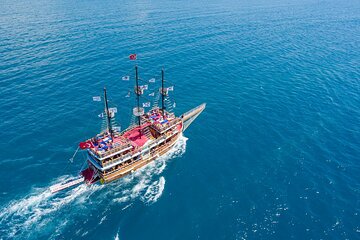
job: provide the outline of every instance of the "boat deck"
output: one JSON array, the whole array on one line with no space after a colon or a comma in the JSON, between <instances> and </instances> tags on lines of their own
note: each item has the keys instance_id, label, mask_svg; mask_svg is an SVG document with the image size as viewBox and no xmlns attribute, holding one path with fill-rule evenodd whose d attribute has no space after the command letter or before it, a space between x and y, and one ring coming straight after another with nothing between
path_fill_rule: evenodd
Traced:
<instances>
[{"instance_id":1,"label":"boat deck","mask_svg":"<svg viewBox=\"0 0 360 240\"><path fill-rule=\"evenodd\" d=\"M126 145L128 143L124 137L116 135L113 137L112 137L108 135L104 135L104 136L93 138L91 141L93 145L93 150L96 152L105 152L112 149L113 148L118 147L122 145Z\"/></svg>"},{"instance_id":2,"label":"boat deck","mask_svg":"<svg viewBox=\"0 0 360 240\"><path fill-rule=\"evenodd\" d=\"M144 146L152 137L148 127L153 126L156 130L160 132L167 128L174 123L174 115L167 112L163 115L159 108L157 108L150 111L146 114L142 116L143 125L137 127L131 128L122 133L117 132L111 137L108 133L104 133L93 138L89 140L92 146L90 148L95 154L101 157L114 152L115 151L120 150L129 146L129 145L135 147L135 148Z\"/></svg>"},{"instance_id":3,"label":"boat deck","mask_svg":"<svg viewBox=\"0 0 360 240\"><path fill-rule=\"evenodd\" d=\"M128 131L123 134L123 137L129 140L134 147L141 147L150 139L143 133L145 128L149 126L151 124L147 123L149 124L145 124L139 127L136 127Z\"/></svg>"},{"instance_id":4,"label":"boat deck","mask_svg":"<svg viewBox=\"0 0 360 240\"><path fill-rule=\"evenodd\" d=\"M145 113L144 117L145 119L153 124L165 124L169 122L170 121L175 118L174 114L169 113L167 112L163 115L159 108L150 110L146 115Z\"/></svg>"}]
</instances>

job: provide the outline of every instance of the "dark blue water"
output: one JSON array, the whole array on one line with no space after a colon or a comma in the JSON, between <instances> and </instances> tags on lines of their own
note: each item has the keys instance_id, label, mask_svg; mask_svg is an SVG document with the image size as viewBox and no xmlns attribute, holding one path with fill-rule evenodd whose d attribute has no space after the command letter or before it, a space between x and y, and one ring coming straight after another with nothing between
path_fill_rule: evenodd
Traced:
<instances>
[{"instance_id":1,"label":"dark blue water","mask_svg":"<svg viewBox=\"0 0 360 240\"><path fill-rule=\"evenodd\" d=\"M42 1L2 0L0 11L0 108L1 112L0 171L0 239L308 239L360 239L360 2L355 0L343 1L287 0L255 1L143 1ZM99 132L101 105L92 102L92 97L100 94L105 84L112 103L118 107L118 120L124 126L130 123L133 100L124 98L131 84L120 80L121 76L132 73L133 63L128 60L129 53L137 53L140 75L144 79L159 75L161 67L165 67L167 79L175 84L176 113L180 114L205 101L208 108L190 127L172 153L133 175L105 186L80 186L52 196L47 189L53 184L76 175L84 160L83 154L77 155L74 163L64 170L79 141Z\"/></svg>"}]
</instances>

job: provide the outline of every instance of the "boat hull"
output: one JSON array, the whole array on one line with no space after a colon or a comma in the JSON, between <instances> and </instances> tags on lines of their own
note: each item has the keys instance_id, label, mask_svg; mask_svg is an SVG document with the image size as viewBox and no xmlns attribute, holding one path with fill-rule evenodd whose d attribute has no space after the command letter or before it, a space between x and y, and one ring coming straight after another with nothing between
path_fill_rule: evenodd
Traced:
<instances>
[{"instance_id":1,"label":"boat hull","mask_svg":"<svg viewBox=\"0 0 360 240\"><path fill-rule=\"evenodd\" d=\"M117 170L111 171L110 173L106 173L94 171L94 176L91 177L90 180L84 180L88 184L92 184L96 182L100 182L102 184L106 184L123 177L145 166L155 160L159 157L167 153L175 144L178 140L183 131L185 131L188 126L202 113L206 106L206 104L202 104L197 107L185 113L180 117L182 121L179 131L176 135L174 135L168 143L154 150L149 154L145 155L141 155L141 159L133 162L128 165ZM91 160L89 163L89 168L84 170L83 172L91 168L95 170L95 167L92 168Z\"/></svg>"},{"instance_id":2,"label":"boat hull","mask_svg":"<svg viewBox=\"0 0 360 240\"><path fill-rule=\"evenodd\" d=\"M160 148L155 150L154 153L151 153L141 157L141 159L127 166L120 169L107 174L101 174L100 172L98 176L94 176L91 181L87 181L88 184L92 184L96 182L100 182L102 184L106 184L123 177L145 166L154 161L161 156L165 154L175 145L179 138L182 132L181 130L179 133L172 137L171 141L168 142L165 146L161 146ZM94 181L94 179L100 180L98 181ZM91 166L88 167L91 168Z\"/></svg>"}]
</instances>

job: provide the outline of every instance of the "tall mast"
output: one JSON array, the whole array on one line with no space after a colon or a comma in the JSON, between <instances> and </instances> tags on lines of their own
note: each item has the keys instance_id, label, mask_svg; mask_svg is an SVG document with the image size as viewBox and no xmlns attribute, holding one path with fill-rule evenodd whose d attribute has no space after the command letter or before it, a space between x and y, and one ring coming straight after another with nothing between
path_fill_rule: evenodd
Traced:
<instances>
[{"instance_id":1,"label":"tall mast","mask_svg":"<svg viewBox=\"0 0 360 240\"><path fill-rule=\"evenodd\" d=\"M161 92L162 102L162 113L164 116L165 104L164 105L165 98L164 83L164 69L161 70L162 84Z\"/></svg>"},{"instance_id":2,"label":"tall mast","mask_svg":"<svg viewBox=\"0 0 360 240\"><path fill-rule=\"evenodd\" d=\"M135 91L137 98L137 109L139 112L140 108L140 94L141 94L139 90L141 89L139 89L138 80L138 67L139 66L135 65L135 71L136 87L136 91ZM141 123L140 120L140 116L138 116L138 124L140 127Z\"/></svg>"},{"instance_id":3,"label":"tall mast","mask_svg":"<svg viewBox=\"0 0 360 240\"><path fill-rule=\"evenodd\" d=\"M107 120L107 127L108 131L112 137L113 132L112 134L111 118L108 105L107 94L105 86L104 89L104 97L105 105L105 109Z\"/></svg>"}]
</instances>

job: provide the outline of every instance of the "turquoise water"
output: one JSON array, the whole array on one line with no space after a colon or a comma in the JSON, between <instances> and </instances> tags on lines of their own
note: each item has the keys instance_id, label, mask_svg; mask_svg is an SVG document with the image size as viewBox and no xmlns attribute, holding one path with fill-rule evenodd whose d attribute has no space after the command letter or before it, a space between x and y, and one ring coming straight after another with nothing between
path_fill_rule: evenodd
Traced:
<instances>
[{"instance_id":1,"label":"turquoise water","mask_svg":"<svg viewBox=\"0 0 360 240\"><path fill-rule=\"evenodd\" d=\"M301 239L360 239L360 124L360 1L274 1L166 1L162 0L146 1L40 1L3 0L0 9L0 99L2 140L0 144L0 239ZM79 141L98 132L102 121L97 116L102 107L92 101L92 97L101 94L103 86L107 86L111 102L118 107L118 120L124 127L129 123L133 100L124 98L131 84L120 80L121 76L132 72L134 63L128 60L129 53L137 53L140 75L144 80L159 75L161 67L165 66L166 78L175 84L176 113L180 114L205 101L208 107L186 132L172 153L137 173L106 186L80 186L55 195L48 194L47 188L57 182L75 176L85 157L80 153L72 164L64 170Z\"/></svg>"}]
</instances>

